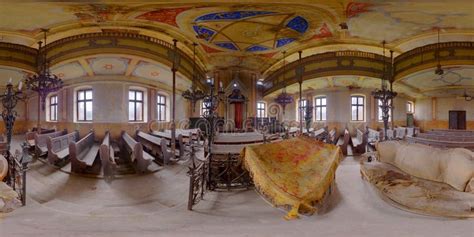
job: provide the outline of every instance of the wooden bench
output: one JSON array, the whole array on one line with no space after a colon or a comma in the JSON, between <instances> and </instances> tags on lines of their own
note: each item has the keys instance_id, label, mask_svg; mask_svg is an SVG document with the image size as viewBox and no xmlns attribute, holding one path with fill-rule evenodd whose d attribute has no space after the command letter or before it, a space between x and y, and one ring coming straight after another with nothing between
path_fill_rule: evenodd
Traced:
<instances>
[{"instance_id":1,"label":"wooden bench","mask_svg":"<svg viewBox=\"0 0 474 237\"><path fill-rule=\"evenodd\" d=\"M448 141L467 142L474 142L474 135L470 136L461 136L446 134L426 133L421 133L417 135L417 137L422 138L434 140L444 141Z\"/></svg>"},{"instance_id":2,"label":"wooden bench","mask_svg":"<svg viewBox=\"0 0 474 237\"><path fill-rule=\"evenodd\" d=\"M366 150L368 139L368 130L367 128L365 132L362 131L358 128L356 128L356 135L355 137L351 137L351 139L353 150L353 154L362 154L366 152Z\"/></svg>"},{"instance_id":3,"label":"wooden bench","mask_svg":"<svg viewBox=\"0 0 474 237\"><path fill-rule=\"evenodd\" d=\"M1 136L0 134L0 154L4 154L5 151L7 151L8 146L6 137L2 134Z\"/></svg>"},{"instance_id":4,"label":"wooden bench","mask_svg":"<svg viewBox=\"0 0 474 237\"><path fill-rule=\"evenodd\" d=\"M387 129L387 134L388 140L394 140L396 137L396 131L391 129ZM382 132L383 138L382 140L386 139L385 138L385 133L383 129Z\"/></svg>"},{"instance_id":5,"label":"wooden bench","mask_svg":"<svg viewBox=\"0 0 474 237\"><path fill-rule=\"evenodd\" d=\"M138 173L143 173L147 171L149 166L154 159L150 154L144 151L143 152L143 148L142 144L134 140L129 134L124 131L122 131L121 140L122 138L122 144L124 148L124 150L128 152L130 159L130 160L134 165Z\"/></svg>"},{"instance_id":6,"label":"wooden bench","mask_svg":"<svg viewBox=\"0 0 474 237\"><path fill-rule=\"evenodd\" d=\"M54 137L49 137L47 143L47 151L48 155L47 158L49 163L52 164L57 164L67 160L67 159L69 155L69 144L78 140L79 139L79 135L78 131L76 131L71 133L60 136Z\"/></svg>"},{"instance_id":7,"label":"wooden bench","mask_svg":"<svg viewBox=\"0 0 474 237\"><path fill-rule=\"evenodd\" d=\"M101 144L99 150L100 157L102 169L103 169L104 177L109 178L114 177L117 165L115 161L115 152L113 147L110 143L110 135L109 131L107 131Z\"/></svg>"},{"instance_id":8,"label":"wooden bench","mask_svg":"<svg viewBox=\"0 0 474 237\"><path fill-rule=\"evenodd\" d=\"M176 134L176 138L175 136L176 142L176 156L182 158L184 157L185 153L185 145L183 139L183 135L181 134ZM171 133L163 132L158 132L154 131L151 133L150 134L154 136L162 139L166 139L168 141L167 144L170 148L171 146L171 142L172 138Z\"/></svg>"},{"instance_id":9,"label":"wooden bench","mask_svg":"<svg viewBox=\"0 0 474 237\"><path fill-rule=\"evenodd\" d=\"M39 134L37 133L33 136L35 136L35 153L37 157L45 155L48 151L47 144L47 142L49 138L53 138L67 134L67 130L62 130L64 131L58 131L50 133L43 134Z\"/></svg>"},{"instance_id":10,"label":"wooden bench","mask_svg":"<svg viewBox=\"0 0 474 237\"><path fill-rule=\"evenodd\" d=\"M340 146L341 150L343 154L343 155L347 155L347 148L350 142L351 137L348 129L346 127L342 135L340 136L338 141L336 145Z\"/></svg>"},{"instance_id":11,"label":"wooden bench","mask_svg":"<svg viewBox=\"0 0 474 237\"><path fill-rule=\"evenodd\" d=\"M404 140L406 136L407 132L407 129L404 127L398 127L396 128L395 129L395 138L400 140Z\"/></svg>"},{"instance_id":12,"label":"wooden bench","mask_svg":"<svg viewBox=\"0 0 474 237\"><path fill-rule=\"evenodd\" d=\"M169 164L169 163L173 157L171 152L168 148L169 143L167 139L157 137L138 130L136 132L136 139L153 155L158 158L159 158L160 162L161 163L165 165Z\"/></svg>"},{"instance_id":13,"label":"wooden bench","mask_svg":"<svg viewBox=\"0 0 474 237\"><path fill-rule=\"evenodd\" d=\"M419 128L415 127L407 127L407 131L406 136L411 136L411 137L415 136L420 133L419 130L420 132Z\"/></svg>"},{"instance_id":14,"label":"wooden bench","mask_svg":"<svg viewBox=\"0 0 474 237\"><path fill-rule=\"evenodd\" d=\"M99 144L95 143L95 135L94 131L91 131L83 138L76 142L71 142L69 145L69 150L71 161L71 172L78 173L85 173L100 174L100 163L97 158L99 149Z\"/></svg>"},{"instance_id":15,"label":"wooden bench","mask_svg":"<svg viewBox=\"0 0 474 237\"><path fill-rule=\"evenodd\" d=\"M337 133L337 128L335 128L331 129L328 133L328 136L326 142L327 143L336 145L334 144L336 144L338 140Z\"/></svg>"},{"instance_id":16,"label":"wooden bench","mask_svg":"<svg viewBox=\"0 0 474 237\"><path fill-rule=\"evenodd\" d=\"M25 136L25 140L30 147L35 147L35 134L46 134L56 132L56 130L54 129L41 129L40 132L36 131L32 131L26 132Z\"/></svg>"}]
</instances>

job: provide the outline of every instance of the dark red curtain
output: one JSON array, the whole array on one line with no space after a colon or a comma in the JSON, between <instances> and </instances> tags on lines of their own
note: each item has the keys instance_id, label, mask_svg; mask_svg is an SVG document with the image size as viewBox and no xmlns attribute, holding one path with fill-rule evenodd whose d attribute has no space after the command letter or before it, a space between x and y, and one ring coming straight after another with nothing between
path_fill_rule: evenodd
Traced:
<instances>
[{"instance_id":1,"label":"dark red curtain","mask_svg":"<svg viewBox=\"0 0 474 237\"><path fill-rule=\"evenodd\" d=\"M243 115L242 107L242 103L236 103L234 104L235 112L235 120L234 118L235 124L237 129L241 129L242 127L242 113Z\"/></svg>"}]
</instances>

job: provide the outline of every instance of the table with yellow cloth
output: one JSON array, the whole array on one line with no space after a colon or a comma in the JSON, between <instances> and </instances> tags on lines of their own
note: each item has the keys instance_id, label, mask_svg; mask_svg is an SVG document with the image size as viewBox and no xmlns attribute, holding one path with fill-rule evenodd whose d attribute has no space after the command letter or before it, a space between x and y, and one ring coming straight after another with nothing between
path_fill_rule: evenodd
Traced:
<instances>
[{"instance_id":1,"label":"table with yellow cloth","mask_svg":"<svg viewBox=\"0 0 474 237\"><path fill-rule=\"evenodd\" d=\"M253 179L257 191L277 207L287 207L291 208L286 218L291 219L298 217L298 213L303 214L313 214L316 210L315 205L321 204L335 177L335 173L339 163L342 158L342 154L339 147L321 142L307 137L299 137L274 143L248 146L242 151L243 162L245 167L249 172Z\"/></svg>"}]
</instances>

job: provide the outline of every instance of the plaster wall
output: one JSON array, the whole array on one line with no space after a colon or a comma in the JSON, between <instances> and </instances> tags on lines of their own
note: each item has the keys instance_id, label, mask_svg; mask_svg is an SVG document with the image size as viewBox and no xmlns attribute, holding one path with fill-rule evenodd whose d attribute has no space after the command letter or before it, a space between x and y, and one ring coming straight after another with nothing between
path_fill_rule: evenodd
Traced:
<instances>
[{"instance_id":1,"label":"plaster wall","mask_svg":"<svg viewBox=\"0 0 474 237\"><path fill-rule=\"evenodd\" d=\"M131 135L138 128L146 131L152 128L157 129L169 127L169 122L171 119L171 92L165 89L159 88L144 84L132 82L114 81L112 77L110 80L96 81L89 83L81 83L67 86L57 92L59 104L58 109L58 121L54 122L46 121L46 114L49 110L49 108L41 112L42 127L51 127L56 126L57 129L68 129L68 131L79 130L81 136L87 133L89 130L94 129L97 139L102 138L108 129L115 138L119 137L122 130L129 132ZM93 120L90 122L79 122L75 121L75 98L76 90L83 88L91 88L93 91ZM129 89L139 89L145 92L145 121L141 122L129 122L128 117L128 93ZM176 121L181 124L185 123L188 116L189 108L188 102L181 97L181 91L177 91L176 100ZM156 96L158 94L165 95L167 104L166 121L160 122L154 121L157 117ZM36 125L37 113L37 98L34 97L28 101L28 111L30 115L28 122L30 128Z\"/></svg>"},{"instance_id":2,"label":"plaster wall","mask_svg":"<svg viewBox=\"0 0 474 237\"><path fill-rule=\"evenodd\" d=\"M415 120L417 125L424 130L435 129L445 129L449 128L449 110L462 110L466 111L467 129L474 130L474 101L466 101L460 98L439 98L433 98L417 99L415 107Z\"/></svg>"},{"instance_id":3,"label":"plaster wall","mask_svg":"<svg viewBox=\"0 0 474 237\"><path fill-rule=\"evenodd\" d=\"M313 121L313 128L328 125L330 129L333 127L340 129L344 129L347 125L352 134L354 132L356 127L361 128L366 125L376 129L383 127L382 121L378 121L378 111L377 102L371 94L371 90L363 89L356 89L350 90L343 88L337 88L333 89L315 90L303 91L303 98L311 100L314 106L314 97L319 96L326 96L327 100L327 120L322 122ZM403 96L399 96L394 99L393 117L395 126L406 126L407 113L406 112L406 103L413 100ZM285 109L285 114L283 114L280 107L279 110L276 114L269 113L268 115L272 117L276 115L280 121L288 121L294 126L300 125L297 119L297 102L299 99L299 94L293 95L294 103L287 105ZM351 121L351 95L361 95L365 97L365 121ZM263 98L271 112L272 107L278 107L274 101L275 98ZM314 113L313 115L313 120L315 119Z\"/></svg>"}]
</instances>

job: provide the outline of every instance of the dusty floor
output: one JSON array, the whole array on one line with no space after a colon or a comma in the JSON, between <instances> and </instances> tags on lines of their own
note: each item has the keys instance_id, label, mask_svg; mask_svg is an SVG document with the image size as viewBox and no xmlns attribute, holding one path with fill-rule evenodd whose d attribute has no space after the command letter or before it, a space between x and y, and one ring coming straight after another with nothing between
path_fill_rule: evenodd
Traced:
<instances>
[{"instance_id":1,"label":"dusty floor","mask_svg":"<svg viewBox=\"0 0 474 237\"><path fill-rule=\"evenodd\" d=\"M338 168L336 179L337 186L331 198L329 208L323 213L291 221L285 221L283 212L270 206L252 190L232 193L220 192L208 193L192 212L186 210L188 186L187 170L186 166L172 166L152 174L118 179L109 184L101 179L88 178L71 175L58 171L41 163L34 163L28 174L28 193L27 206L6 214L0 214L0 237L27 236L62 236L237 236L365 236L398 236L432 236L454 237L459 236L474 237L474 220L470 219L459 220L422 216L399 210L383 202L360 177L358 162L351 157L347 157Z\"/></svg>"}]
</instances>

